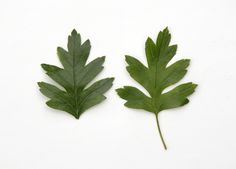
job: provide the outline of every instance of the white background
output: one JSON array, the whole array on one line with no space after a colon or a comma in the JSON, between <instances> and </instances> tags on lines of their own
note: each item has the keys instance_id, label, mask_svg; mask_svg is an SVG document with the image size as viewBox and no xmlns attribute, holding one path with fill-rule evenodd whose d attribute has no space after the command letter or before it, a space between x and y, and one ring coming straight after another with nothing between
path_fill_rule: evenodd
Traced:
<instances>
[{"instance_id":1,"label":"white background","mask_svg":"<svg viewBox=\"0 0 236 169\"><path fill-rule=\"evenodd\" d=\"M232 0L133 0L93 0L51 0L42 0L38 1L28 0L0 0L0 7L0 106L0 169L223 169L236 169L236 137L235 133L236 125L235 97L236 93L236 2ZM199 84L196 93L190 97L190 103L184 107L173 110L163 111L160 115L161 128L168 147L168 151L164 151L158 134L154 115L145 111L130 109L123 106L124 101L117 96L114 89L126 85L133 85L142 89L136 82L131 79L125 69L124 55L128 54L136 57L145 63L144 46L145 41L148 36L155 39L158 32L168 26L172 34L172 43L177 43L179 47L177 54L173 61L183 58L191 58L191 63L188 74L181 82L192 81ZM96 79L111 76L116 77L113 88L106 94L107 100L84 113L78 120L66 113L50 109L45 105L46 97L42 96L38 89L36 81L43 81L52 82L41 69L40 64L45 63L60 65L55 51L57 46L66 47L67 37L74 27L81 33L83 40L90 39L93 46L89 61L99 56L106 55L105 69Z\"/></svg>"}]
</instances>

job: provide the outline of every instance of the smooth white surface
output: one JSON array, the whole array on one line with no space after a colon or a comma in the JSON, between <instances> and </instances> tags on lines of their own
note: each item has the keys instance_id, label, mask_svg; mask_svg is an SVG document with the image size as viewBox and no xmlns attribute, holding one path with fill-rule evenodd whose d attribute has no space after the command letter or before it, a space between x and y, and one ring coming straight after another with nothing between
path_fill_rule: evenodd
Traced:
<instances>
[{"instance_id":1,"label":"smooth white surface","mask_svg":"<svg viewBox=\"0 0 236 169\"><path fill-rule=\"evenodd\" d=\"M235 133L236 125L235 97L236 93L236 9L236 1L232 0L133 0L101 0L97 1L87 0L42 0L38 1L26 0L1 0L0 5L0 82L0 169L7 169L150 169L236 169L236 137ZM142 89L136 82L131 79L125 69L124 55L128 54L136 57L145 62L144 51L144 43L148 36L155 39L158 32L168 25L172 35L172 43L178 43L178 52L173 61L183 58L191 58L191 63L188 74L181 82L192 81L199 84L197 91L190 99L190 103L182 108L161 112L160 117L161 126L169 151L164 151L158 134L154 115L146 112L129 109L123 106L124 101L117 97L114 89L126 85L133 85ZM99 56L106 55L105 69L95 80L112 75L116 78L113 88L105 94L108 98L105 102L85 112L78 121L68 114L50 109L44 103L47 99L39 93L36 81L50 81L39 67L41 63L59 64L56 54L56 46L66 47L67 37L74 27L81 33L83 40L90 38L92 45L92 49L89 61Z\"/></svg>"}]
</instances>

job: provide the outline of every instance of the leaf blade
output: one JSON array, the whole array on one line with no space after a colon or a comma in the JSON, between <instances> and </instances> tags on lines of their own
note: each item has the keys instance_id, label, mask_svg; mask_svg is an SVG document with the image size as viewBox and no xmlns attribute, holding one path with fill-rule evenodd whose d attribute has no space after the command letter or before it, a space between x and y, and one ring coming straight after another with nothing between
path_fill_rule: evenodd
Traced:
<instances>
[{"instance_id":1,"label":"leaf blade","mask_svg":"<svg viewBox=\"0 0 236 169\"><path fill-rule=\"evenodd\" d=\"M73 116L78 119L82 113L91 107L102 102L106 98L103 94L111 88L114 78L109 78L98 81L93 84L89 87L86 86L103 70L103 64L105 60L105 56L97 58L92 61L86 65L87 60L89 56L91 47L89 39L82 43L81 41L81 37L79 33L74 29L68 37L68 41L67 45L68 51L60 47L57 48L57 55L63 67L64 68L60 68L56 66L47 64L42 64L42 67L46 72L48 76L62 87L64 88L64 91L51 84L43 82L39 82L40 92L47 97L51 99L45 103L51 108L67 112ZM98 83L100 86L98 87Z\"/></svg>"}]
</instances>

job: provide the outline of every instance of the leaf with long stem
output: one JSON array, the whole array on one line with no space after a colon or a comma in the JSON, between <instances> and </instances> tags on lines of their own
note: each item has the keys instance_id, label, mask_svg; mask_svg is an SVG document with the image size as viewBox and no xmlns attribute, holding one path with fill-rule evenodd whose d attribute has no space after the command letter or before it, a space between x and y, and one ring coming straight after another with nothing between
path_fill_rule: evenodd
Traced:
<instances>
[{"instance_id":1,"label":"leaf with long stem","mask_svg":"<svg viewBox=\"0 0 236 169\"><path fill-rule=\"evenodd\" d=\"M130 108L139 109L143 109L150 112L154 113L156 117L157 126L160 136L162 142L165 149L167 149L159 124L158 115L161 111L182 106L189 102L188 97L194 92L197 85L191 82L182 84L167 92L163 92L166 88L180 81L184 77L187 72L187 68L189 65L190 59L183 59L176 62L169 66L167 65L176 53L177 45L170 45L171 36L167 27L163 31L159 32L156 42L154 42L150 37L146 41L145 48L147 63L147 67L143 64L137 59L131 56L126 55L126 61L128 65L126 68L132 78L136 81L146 89L149 95L144 94L143 92L136 88L131 86L125 86L116 90L118 94L122 99L126 100L125 106Z\"/></svg>"}]
</instances>

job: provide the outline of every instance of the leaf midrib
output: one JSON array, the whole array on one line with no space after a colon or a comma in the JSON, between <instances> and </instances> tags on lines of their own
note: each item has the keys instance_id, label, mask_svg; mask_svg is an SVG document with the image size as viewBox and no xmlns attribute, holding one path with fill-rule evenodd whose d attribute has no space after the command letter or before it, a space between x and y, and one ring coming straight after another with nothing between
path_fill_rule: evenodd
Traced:
<instances>
[{"instance_id":1,"label":"leaf midrib","mask_svg":"<svg viewBox=\"0 0 236 169\"><path fill-rule=\"evenodd\" d=\"M160 109L156 106L158 106L158 103L157 102L160 97L161 93L161 91L159 91L159 87L157 86L157 82L158 78L157 80L158 68L158 62L160 58L157 57L160 57L160 55L161 49L158 50L157 44L155 44L156 49L155 47L155 49L157 53L157 56L156 55L157 59L155 63L155 68L153 76L154 76L154 88L155 92L153 97L154 107L158 109ZM163 41L161 41L160 46L162 46ZM160 74L159 75L160 77Z\"/></svg>"},{"instance_id":2,"label":"leaf midrib","mask_svg":"<svg viewBox=\"0 0 236 169\"><path fill-rule=\"evenodd\" d=\"M74 49L72 53L73 61L73 72L72 70L73 74L72 72L73 76L73 86L74 90L75 104L75 114L78 115L78 102L77 104L78 100L77 102L78 98L77 92L76 81L76 77L75 73L76 75L75 68L75 56L74 52L75 54Z\"/></svg>"}]
</instances>

